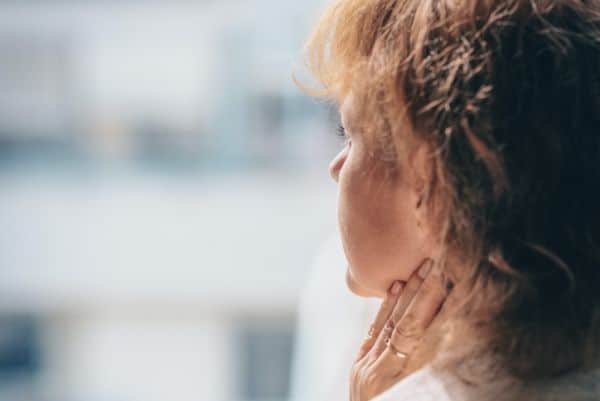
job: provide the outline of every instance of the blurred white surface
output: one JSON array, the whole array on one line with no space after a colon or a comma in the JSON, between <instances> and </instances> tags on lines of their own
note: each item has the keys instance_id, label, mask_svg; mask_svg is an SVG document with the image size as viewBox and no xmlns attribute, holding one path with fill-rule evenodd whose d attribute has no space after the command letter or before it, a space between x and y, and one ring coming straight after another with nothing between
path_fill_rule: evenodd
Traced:
<instances>
[{"instance_id":1,"label":"blurred white surface","mask_svg":"<svg viewBox=\"0 0 600 401\"><path fill-rule=\"evenodd\" d=\"M0 180L0 223L4 229L0 232L0 306L6 308L33 307L37 308L115 306L160 303L175 306L192 305L210 310L216 308L234 310L263 308L288 311L294 308L307 271L316 250L328 232L335 231L335 186L321 177L276 177L272 176L213 177L195 180L111 180L91 185L60 182Z\"/></svg>"},{"instance_id":2,"label":"blurred white surface","mask_svg":"<svg viewBox=\"0 0 600 401\"><path fill-rule=\"evenodd\" d=\"M226 176L219 179L177 180L112 179L91 185L62 181L4 179L0 185L0 265L0 312L39 315L44 323L41 334L43 371L31 391L33 400L179 400L236 400L239 362L234 346L240 318L293 316L313 256L328 232L335 230L334 186L320 177Z\"/></svg>"},{"instance_id":3,"label":"blurred white surface","mask_svg":"<svg viewBox=\"0 0 600 401\"><path fill-rule=\"evenodd\" d=\"M37 399L71 401L108 401L112 400L151 401L176 400L181 401L216 400L228 400L235 396L235 376L231 374L232 368L231 340L226 318L222 317L178 312L174 310L159 312L152 309L141 309L126 311L84 311L80 314L54 315L48 322L44 333L46 369L37 382Z\"/></svg>"},{"instance_id":4,"label":"blurred white surface","mask_svg":"<svg viewBox=\"0 0 600 401\"><path fill-rule=\"evenodd\" d=\"M335 229L335 187L327 175L327 161L335 152L336 144L331 111L304 96L292 83L292 75L301 60L302 45L323 2L315 0L297 2L273 0L231 1L179 0L117 0L0 2L0 226L0 333L30 333L31 339L9 338L33 359L10 362L12 342L0 343L0 371L26 369L13 377L0 377L0 401L142 401L167 400L247 401L256 394L271 393L280 401L287 386L285 375L269 375L268 368L286 371L295 314L308 269L322 241ZM260 359L254 351L273 339L281 347ZM265 371L265 377L253 377L255 371Z\"/></svg>"},{"instance_id":5,"label":"blurred white surface","mask_svg":"<svg viewBox=\"0 0 600 401\"><path fill-rule=\"evenodd\" d=\"M339 236L335 235L323 245L312 267L309 281L302 294L299 313L298 335L291 396L291 401L316 401L349 400L349 377L352 364L360 345L366 334L380 303L378 300L361 298L351 293L346 284L346 261Z\"/></svg>"}]
</instances>

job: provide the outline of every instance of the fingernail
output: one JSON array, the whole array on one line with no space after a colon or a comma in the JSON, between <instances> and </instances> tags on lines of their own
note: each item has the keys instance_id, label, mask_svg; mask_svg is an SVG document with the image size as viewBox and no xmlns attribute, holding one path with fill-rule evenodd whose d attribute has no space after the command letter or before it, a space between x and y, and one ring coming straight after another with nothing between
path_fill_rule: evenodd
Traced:
<instances>
[{"instance_id":1,"label":"fingernail","mask_svg":"<svg viewBox=\"0 0 600 401\"><path fill-rule=\"evenodd\" d=\"M401 283L398 281L396 281L392 286L390 291L393 296L394 294L394 296L399 294L402 288L402 283Z\"/></svg>"},{"instance_id":2,"label":"fingernail","mask_svg":"<svg viewBox=\"0 0 600 401\"><path fill-rule=\"evenodd\" d=\"M427 262L419 269L418 274L419 275L421 279L425 279L430 272L432 267L433 267L433 262L434 261L430 260Z\"/></svg>"}]
</instances>

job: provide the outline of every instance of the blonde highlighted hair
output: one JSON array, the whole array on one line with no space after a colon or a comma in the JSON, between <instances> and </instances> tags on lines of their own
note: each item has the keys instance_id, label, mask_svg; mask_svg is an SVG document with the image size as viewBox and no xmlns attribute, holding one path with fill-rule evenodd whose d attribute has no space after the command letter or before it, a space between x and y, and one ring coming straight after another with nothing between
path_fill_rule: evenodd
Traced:
<instances>
[{"instance_id":1,"label":"blonde highlighted hair","mask_svg":"<svg viewBox=\"0 0 600 401\"><path fill-rule=\"evenodd\" d=\"M307 45L307 64L321 84L316 94L339 102L351 93L363 117L364 134L378 139L382 150L409 161L414 146L425 145L429 151L430 168L425 201L432 229L439 234L447 258L442 258L450 281L468 293L456 319L485 331L486 349L494 352L515 376L525 379L547 377L596 364L600 302L600 33L600 1L573 0L338 0L327 10ZM457 255L462 264L450 269L450 255Z\"/></svg>"}]
</instances>

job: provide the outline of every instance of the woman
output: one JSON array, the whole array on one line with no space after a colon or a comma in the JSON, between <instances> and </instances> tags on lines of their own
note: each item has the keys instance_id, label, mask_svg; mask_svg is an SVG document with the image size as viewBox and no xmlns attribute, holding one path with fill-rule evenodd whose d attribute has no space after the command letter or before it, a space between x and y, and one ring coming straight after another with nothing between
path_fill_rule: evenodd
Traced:
<instances>
[{"instance_id":1,"label":"woman","mask_svg":"<svg viewBox=\"0 0 600 401\"><path fill-rule=\"evenodd\" d=\"M308 45L309 66L324 88L318 95L338 102L346 144L329 169L339 185L339 223L348 264L347 285L357 294L385 299L351 371L351 401L382 400L600 400L599 348L600 292L600 107L600 1L590 0L339 0L325 14Z\"/></svg>"}]
</instances>

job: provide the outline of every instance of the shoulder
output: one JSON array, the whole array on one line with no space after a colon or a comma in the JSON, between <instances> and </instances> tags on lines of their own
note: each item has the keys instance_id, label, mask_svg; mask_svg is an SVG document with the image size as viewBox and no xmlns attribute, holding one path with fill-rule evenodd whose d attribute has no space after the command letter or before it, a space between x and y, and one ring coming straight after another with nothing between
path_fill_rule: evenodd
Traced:
<instances>
[{"instance_id":1,"label":"shoulder","mask_svg":"<svg viewBox=\"0 0 600 401\"><path fill-rule=\"evenodd\" d=\"M596 369L584 372L576 372L562 376L553 380L546 380L528 388L534 395L527 398L536 401L556 400L567 401L596 401L600 400L600 369Z\"/></svg>"},{"instance_id":2,"label":"shoulder","mask_svg":"<svg viewBox=\"0 0 600 401\"><path fill-rule=\"evenodd\" d=\"M371 401L481 401L509 401L600 401L600 369L586 372L575 372L555 379L531 383L520 383L499 375L494 380L482 382L476 385L466 386L461 382L430 367L425 367L402 380Z\"/></svg>"},{"instance_id":3,"label":"shoulder","mask_svg":"<svg viewBox=\"0 0 600 401\"><path fill-rule=\"evenodd\" d=\"M453 401L446 389L444 383L439 376L435 373L431 367L426 367L405 378L371 401L403 401L407 400L414 401Z\"/></svg>"}]
</instances>

